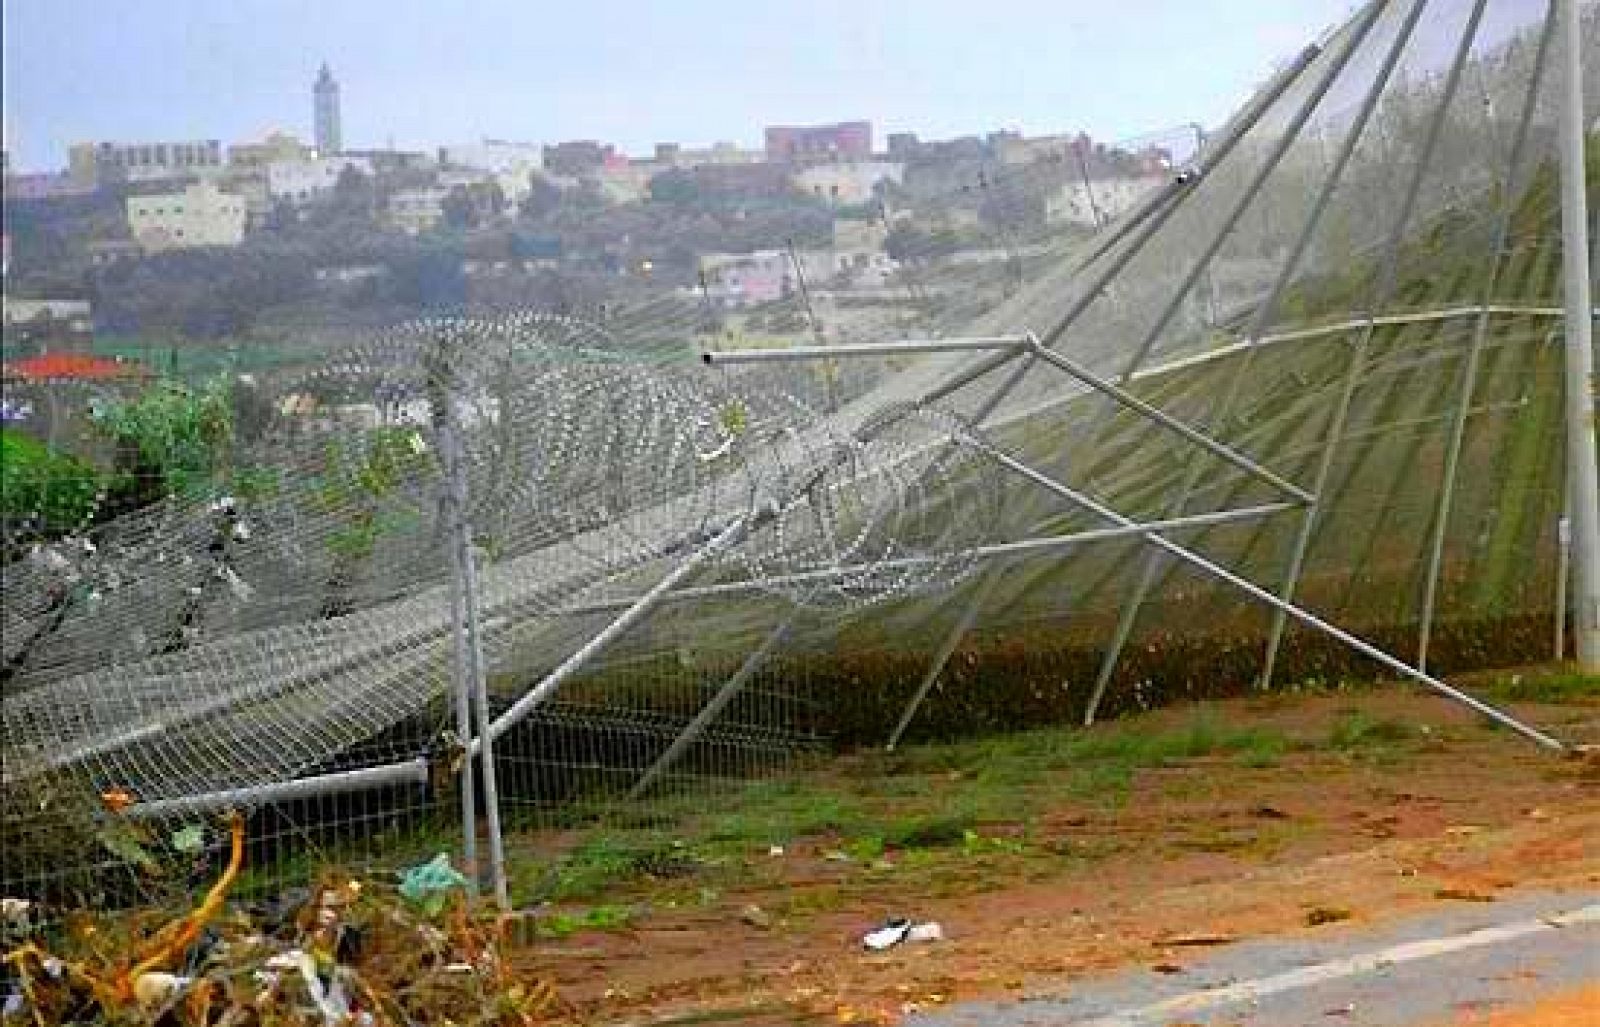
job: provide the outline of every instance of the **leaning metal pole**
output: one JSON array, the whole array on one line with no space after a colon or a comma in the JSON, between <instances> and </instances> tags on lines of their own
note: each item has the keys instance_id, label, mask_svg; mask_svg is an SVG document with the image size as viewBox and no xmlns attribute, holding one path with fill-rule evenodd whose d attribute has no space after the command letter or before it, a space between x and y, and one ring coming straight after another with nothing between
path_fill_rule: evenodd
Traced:
<instances>
[{"instance_id":1,"label":"leaning metal pole","mask_svg":"<svg viewBox=\"0 0 1600 1027\"><path fill-rule=\"evenodd\" d=\"M1600 488L1594 420L1596 390L1592 334L1586 181L1580 10L1578 0L1557 0L1562 38L1562 106L1560 124L1560 166L1564 265L1566 444L1574 578L1572 600L1575 653L1578 665L1588 672L1600 671Z\"/></svg>"},{"instance_id":2,"label":"leaning metal pole","mask_svg":"<svg viewBox=\"0 0 1600 1027\"><path fill-rule=\"evenodd\" d=\"M1121 380L1125 384L1140 366L1187 301L1191 291L1212 266L1212 262L1273 175L1328 92L1349 64L1388 5L1390 0L1379 0L1369 7L1337 54L1311 89L1226 216L1152 325L1148 329L1123 369Z\"/></svg>"},{"instance_id":3,"label":"leaning metal pole","mask_svg":"<svg viewBox=\"0 0 1600 1027\"><path fill-rule=\"evenodd\" d=\"M1235 587L1257 600L1302 623L1333 638L1406 678L1416 681L1545 747L1560 752L1568 750L1564 744L1508 714L1419 670L1396 657L1237 574L1158 534L1147 532L1141 536L1145 541ZM1132 527L1135 522L1111 508L977 439L967 438L967 444L1013 472L1050 492L1119 526Z\"/></svg>"},{"instance_id":4,"label":"leaning metal pole","mask_svg":"<svg viewBox=\"0 0 1600 1027\"><path fill-rule=\"evenodd\" d=\"M701 569L704 565L740 540L750 525L748 517L738 517L688 558L682 561L609 624L497 717L482 738L473 742L474 748L482 741L497 739L540 705L550 699L567 681L590 663L593 659L650 613L683 581Z\"/></svg>"},{"instance_id":5,"label":"leaning metal pole","mask_svg":"<svg viewBox=\"0 0 1600 1027\"><path fill-rule=\"evenodd\" d=\"M989 568L981 578L972 596L955 624L943 640L916 691L901 715L885 747L886 751L894 751L907 728L939 677L963 637L969 632L1000 578L999 568Z\"/></svg>"},{"instance_id":6,"label":"leaning metal pole","mask_svg":"<svg viewBox=\"0 0 1600 1027\"><path fill-rule=\"evenodd\" d=\"M1384 266L1373 293L1370 311L1353 347L1339 401L1329 420L1311 492L1323 497L1369 350L1379 313L1393 293L1404 235L1432 160L1488 0L1475 0L1455 53L1434 116L1430 119L1425 140L1401 207L1392 224L1386 244ZM1321 500L1306 509L1278 596L1290 602L1297 591L1309 548L1319 521ZM1263 689L1271 685L1288 617L1287 610L1277 607L1271 625L1260 683Z\"/></svg>"},{"instance_id":7,"label":"leaning metal pole","mask_svg":"<svg viewBox=\"0 0 1600 1027\"><path fill-rule=\"evenodd\" d=\"M636 800L646 794L658 779L674 766L695 741L705 732L716 718L738 695L790 633L794 622L793 618L787 618L771 631L763 642L745 660L734 674L725 681L713 698L677 736L628 793L628 800Z\"/></svg>"},{"instance_id":8,"label":"leaning metal pole","mask_svg":"<svg viewBox=\"0 0 1600 1027\"><path fill-rule=\"evenodd\" d=\"M1489 252L1490 266L1483 285L1483 308L1476 321L1473 338L1463 371L1441 478L1441 487L1434 515L1420 619L1416 666L1426 671L1444 550L1468 418L1492 319L1489 311L1505 263L1503 258L1516 204L1514 197L1529 132L1537 104L1556 17L1554 0L1540 37L1507 166L1504 194L1495 222Z\"/></svg>"},{"instance_id":9,"label":"leaning metal pole","mask_svg":"<svg viewBox=\"0 0 1600 1027\"><path fill-rule=\"evenodd\" d=\"M886 746L887 751L893 751L960 641L971 628L997 582L1000 569L990 566L983 571L979 584L939 648L925 673L923 681L905 708ZM1033 368L1038 357L1030 354L980 406L970 418L969 430L977 430L1010 395ZM945 445L957 444L953 440Z\"/></svg>"},{"instance_id":10,"label":"leaning metal pole","mask_svg":"<svg viewBox=\"0 0 1600 1027\"><path fill-rule=\"evenodd\" d=\"M1378 70L1330 168L1317 197L1265 300L1256 309L1246 338L1260 339L1265 335L1289 285L1302 262L1368 123L1423 11L1426 0L1415 0ZM1085 726L1093 723L1148 594L1162 571L1163 556L1151 552L1129 598L1124 603L1111 641L1104 653L1084 716ZM1220 436L1232 415L1253 364L1254 349L1246 351L1229 383L1227 394L1210 421L1210 434ZM1181 514L1205 470L1205 465L1196 462L1170 508L1169 515Z\"/></svg>"}]
</instances>

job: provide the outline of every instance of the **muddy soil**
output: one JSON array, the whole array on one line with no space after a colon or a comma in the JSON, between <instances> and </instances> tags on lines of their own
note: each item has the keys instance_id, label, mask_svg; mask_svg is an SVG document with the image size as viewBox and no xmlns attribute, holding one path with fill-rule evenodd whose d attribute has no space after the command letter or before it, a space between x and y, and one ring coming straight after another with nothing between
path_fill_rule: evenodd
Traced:
<instances>
[{"instance_id":1,"label":"muddy soil","mask_svg":"<svg viewBox=\"0 0 1600 1027\"><path fill-rule=\"evenodd\" d=\"M1518 889L1589 890L1600 884L1600 760L1555 756L1431 697L1397 690L1359 695L1243 700L1216 705L1228 724L1259 724L1305 735L1324 731L1354 706L1370 716L1418 725L1421 741L1399 754L1358 757L1339 751L1287 752L1275 766L1251 768L1229 759L1203 758L1137 773L1125 801L1114 805L1067 798L1028 826L1031 837L1048 839L1044 856L975 858L970 866L940 864L936 878L892 853L874 869L828 859L829 841L799 842L773 857L761 883L720 895L716 904L687 911L654 907L625 932L589 932L532 946L520 955L530 971L555 982L578 1016L591 1022L805 1022L893 1022L913 1011L973 997L1058 993L1083 976L1134 965L1181 967L1195 945L1387 920L1439 903L1491 902ZM1513 704L1515 710L1568 741L1600 742L1600 703ZM940 922L947 940L867 953L858 939L890 914ZM1185 715L1176 709L1148 717L1153 726Z\"/></svg>"}]
</instances>

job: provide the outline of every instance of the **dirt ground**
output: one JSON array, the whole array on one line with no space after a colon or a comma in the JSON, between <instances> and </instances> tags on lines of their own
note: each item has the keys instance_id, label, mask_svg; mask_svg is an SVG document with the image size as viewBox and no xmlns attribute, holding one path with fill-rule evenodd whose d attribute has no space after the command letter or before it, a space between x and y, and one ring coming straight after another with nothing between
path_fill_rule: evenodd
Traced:
<instances>
[{"instance_id":1,"label":"dirt ground","mask_svg":"<svg viewBox=\"0 0 1600 1027\"><path fill-rule=\"evenodd\" d=\"M799 840L782 852L751 854L772 863L762 883L691 911L653 908L623 932L586 932L527 951L529 970L552 980L585 1020L637 1022L680 1020L893 1022L908 1013L965 998L1059 994L1074 978L1136 964L1171 973L1198 944L1328 929L1323 924L1377 922L1444 902L1491 902L1511 889L1590 889L1600 882L1600 760L1556 756L1428 696L1395 690L1350 696L1247 700L1217 705L1225 721L1313 734L1356 707L1367 715L1417 726L1420 742L1376 760L1336 751L1288 752L1275 766L1254 768L1211 756L1137 772L1125 802L1111 805L1068 798L1026 827L1049 841L1045 856L976 859L966 874L941 866L938 886L890 852L870 870L829 858L830 839ZM1559 705L1513 704L1513 708L1567 741L1600 741L1600 700ZM858 939L890 914L940 922L947 940L867 953ZM1184 715L1175 709L1147 717L1155 725Z\"/></svg>"}]
</instances>

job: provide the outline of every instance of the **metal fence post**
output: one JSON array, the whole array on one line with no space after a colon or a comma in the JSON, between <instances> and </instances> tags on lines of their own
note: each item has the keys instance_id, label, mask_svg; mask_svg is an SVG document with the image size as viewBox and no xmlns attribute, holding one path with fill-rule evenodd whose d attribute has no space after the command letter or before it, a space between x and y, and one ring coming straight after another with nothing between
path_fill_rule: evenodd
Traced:
<instances>
[{"instance_id":1,"label":"metal fence post","mask_svg":"<svg viewBox=\"0 0 1600 1027\"><path fill-rule=\"evenodd\" d=\"M1299 585L1310 544L1315 533L1335 455L1345 431L1350 410L1381 310L1391 297L1397 280L1401 247L1448 114L1485 11L1487 0L1475 0L1458 44L1434 116L1430 119L1426 137L1401 207L1392 224L1385 246L1384 267L1374 292L1371 308L1353 347L1343 388L1328 425L1312 491L1321 498L1306 510L1277 597L1291 603ZM1263 689L1271 685L1289 615L1285 607L1277 605L1271 625L1260 683Z\"/></svg>"},{"instance_id":2,"label":"metal fence post","mask_svg":"<svg viewBox=\"0 0 1600 1027\"><path fill-rule=\"evenodd\" d=\"M1592 334L1586 180L1581 37L1582 27L1578 0L1557 0L1563 38L1562 83L1563 100L1560 123L1560 167L1564 270L1566 413L1568 492L1572 525L1574 642L1577 665L1589 672L1600 671L1600 471L1597 466L1594 408L1596 391Z\"/></svg>"},{"instance_id":3,"label":"metal fence post","mask_svg":"<svg viewBox=\"0 0 1600 1027\"><path fill-rule=\"evenodd\" d=\"M1461 380L1459 400L1454 411L1441 480L1441 489L1434 517L1419 625L1417 668L1426 670L1444 551L1467 422L1488 337L1492 303L1504 264L1503 257L1515 207L1513 195L1537 101L1555 21L1548 19L1538 45L1526 95L1510 150L1504 200L1495 222L1490 249L1490 266L1483 285L1482 304Z\"/></svg>"},{"instance_id":4,"label":"metal fence post","mask_svg":"<svg viewBox=\"0 0 1600 1027\"><path fill-rule=\"evenodd\" d=\"M436 413L450 515L447 526L451 559L451 586L452 612L461 618L453 625L457 657L458 689L456 710L459 723L464 703L473 708L478 743L479 773L484 796L484 810L488 837L490 878L495 900L502 909L509 908L509 900L492 741L488 728L491 720L482 647L481 626L481 602L467 510L468 495L467 464L458 409L460 381L452 362L460 358L448 338L441 340L437 373L441 380L434 396L442 406ZM463 777L463 789L471 788L471 778ZM464 762L470 764L473 753L469 746ZM461 739L464 745L470 741L470 733Z\"/></svg>"}]
</instances>

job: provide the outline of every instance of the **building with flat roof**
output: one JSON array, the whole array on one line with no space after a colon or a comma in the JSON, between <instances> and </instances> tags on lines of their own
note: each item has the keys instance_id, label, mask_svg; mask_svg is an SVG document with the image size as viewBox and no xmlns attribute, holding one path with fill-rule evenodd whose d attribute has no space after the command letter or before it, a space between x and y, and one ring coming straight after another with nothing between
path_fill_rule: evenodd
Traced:
<instances>
[{"instance_id":1,"label":"building with flat roof","mask_svg":"<svg viewBox=\"0 0 1600 1027\"><path fill-rule=\"evenodd\" d=\"M292 134L281 132L272 132L259 142L235 144L228 147L228 163L231 168L259 168L277 162L311 160L314 155L313 150Z\"/></svg>"},{"instance_id":2,"label":"building with flat roof","mask_svg":"<svg viewBox=\"0 0 1600 1027\"><path fill-rule=\"evenodd\" d=\"M205 174L221 168L223 161L222 145L218 139L166 142L136 143L92 142L77 144L69 148L69 174L76 181L89 186L121 181L145 181Z\"/></svg>"},{"instance_id":3,"label":"building with flat roof","mask_svg":"<svg viewBox=\"0 0 1600 1027\"><path fill-rule=\"evenodd\" d=\"M390 196L387 206L388 221L397 228L413 235L433 229L443 218L443 204L450 191L442 187L435 186L423 188L398 190Z\"/></svg>"},{"instance_id":4,"label":"building with flat roof","mask_svg":"<svg viewBox=\"0 0 1600 1027\"><path fill-rule=\"evenodd\" d=\"M202 182L188 186L182 191L133 196L126 200L128 224L133 239L147 252L181 248L237 245L243 240L247 214L244 198L232 193L224 192L211 183Z\"/></svg>"},{"instance_id":5,"label":"building with flat roof","mask_svg":"<svg viewBox=\"0 0 1600 1027\"><path fill-rule=\"evenodd\" d=\"M873 199L875 185L882 181L901 183L904 177L904 165L900 163L869 160L817 164L805 167L794 174L792 180L796 188L831 204L858 204Z\"/></svg>"},{"instance_id":6,"label":"building with flat roof","mask_svg":"<svg viewBox=\"0 0 1600 1027\"><path fill-rule=\"evenodd\" d=\"M267 195L274 200L285 199L297 204L306 202L333 189L346 168L353 168L364 174L371 174L371 167L367 162L353 157L342 156L328 159L296 160L269 163L265 169Z\"/></svg>"},{"instance_id":7,"label":"building with flat roof","mask_svg":"<svg viewBox=\"0 0 1600 1027\"><path fill-rule=\"evenodd\" d=\"M494 173L500 173L516 170L526 171L543 167L543 148L541 144L490 139L484 139L481 143L440 147L439 162L442 166L477 170Z\"/></svg>"},{"instance_id":8,"label":"building with flat roof","mask_svg":"<svg viewBox=\"0 0 1600 1027\"><path fill-rule=\"evenodd\" d=\"M865 159L872 155L872 127L869 121L853 121L841 123L809 126L770 126L765 129L765 148L768 161L779 162L847 158Z\"/></svg>"}]
</instances>

